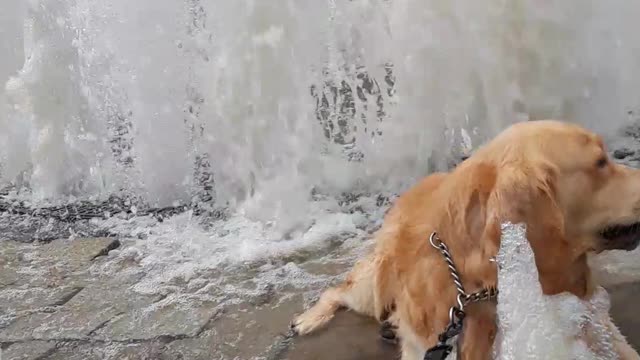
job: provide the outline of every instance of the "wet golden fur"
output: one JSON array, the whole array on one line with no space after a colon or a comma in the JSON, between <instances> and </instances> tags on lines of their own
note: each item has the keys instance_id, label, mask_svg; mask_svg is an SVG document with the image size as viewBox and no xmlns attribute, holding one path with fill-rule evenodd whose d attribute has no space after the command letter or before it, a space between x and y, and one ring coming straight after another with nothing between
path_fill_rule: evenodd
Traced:
<instances>
[{"instance_id":1,"label":"wet golden fur","mask_svg":"<svg viewBox=\"0 0 640 360\"><path fill-rule=\"evenodd\" d=\"M527 223L527 237L534 251L542 290L547 295L569 292L580 298L589 298L595 286L587 262L587 254L629 245L608 243L597 234L608 225L640 222L640 172L609 162L601 138L575 125L554 121L536 121L516 124L504 131L451 172L432 174L403 194L386 215L382 228L376 233L376 249L367 257L356 264L344 283L326 290L315 305L293 321L294 329L301 334L309 333L326 324L341 306L380 319L390 312L401 342L403 360L422 359L425 350L436 343L438 334L448 323L448 310L455 302L456 292L441 254L429 245L428 237L434 230L449 247L468 293L497 285L497 268L491 260L499 250L500 224L507 221ZM460 359L489 359L496 332L494 301L469 305L460 350ZM611 328L617 338L616 347L622 359L640 359L611 323Z\"/></svg>"}]
</instances>

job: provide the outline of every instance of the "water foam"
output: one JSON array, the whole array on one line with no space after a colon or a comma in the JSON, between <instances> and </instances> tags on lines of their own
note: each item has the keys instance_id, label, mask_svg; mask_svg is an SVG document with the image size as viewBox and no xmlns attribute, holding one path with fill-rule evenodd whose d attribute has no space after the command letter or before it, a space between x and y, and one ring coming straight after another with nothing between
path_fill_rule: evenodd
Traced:
<instances>
[{"instance_id":1,"label":"water foam","mask_svg":"<svg viewBox=\"0 0 640 360\"><path fill-rule=\"evenodd\" d=\"M248 200L259 202L258 220L271 217L269 210L275 202L293 210L285 216L294 217L305 210L311 190L319 187L335 194L363 186L373 191L383 188L399 190L434 167L433 161L447 154L450 143L472 142L475 146L511 122L532 117L563 116L602 130L617 128L638 104L631 94L638 78L634 15L638 5L627 2L569 1L561 4L529 0L507 1L495 0L483 5L459 1L308 1L277 3L249 1L192 0L174 3L81 0L71 3L60 0L33 0L11 10L17 21L6 21L6 37L24 39L24 66L15 73L16 50L0 73L12 74L3 93L8 100L0 119L2 180L30 188L37 199L73 196L99 196L128 191L144 196L152 203L188 202L201 185L203 171L213 175L213 185L218 202L235 206ZM345 161L344 143L355 145L360 162Z\"/></svg>"},{"instance_id":2,"label":"water foam","mask_svg":"<svg viewBox=\"0 0 640 360\"><path fill-rule=\"evenodd\" d=\"M167 218L161 222L151 217L135 217L127 219L115 216L106 220L94 221L94 224L122 236L122 249L111 251L105 262L96 265L92 270L94 274L111 276L124 280L136 278L135 291L154 294L185 293L197 293L227 302L233 302L257 296L267 289L278 288L280 296L285 296L295 290L315 291L340 278L353 261L371 247L372 241L368 236L379 224L383 207L378 206L375 199L364 196L347 204L341 205L334 201L316 202L313 210L307 214L311 222L284 236L273 223L264 223L251 220L241 212L231 214L223 219L206 222L188 212ZM326 271L334 265L342 269L336 273Z\"/></svg>"},{"instance_id":3,"label":"water foam","mask_svg":"<svg viewBox=\"0 0 640 360\"><path fill-rule=\"evenodd\" d=\"M499 299L497 308L499 329L495 345L495 358L507 360L516 359L618 359L613 347L613 331L608 328L607 321L609 317L609 298L605 289L599 287L590 299L582 300L570 294L562 294L551 296L543 295L533 252L526 238L526 226L507 223L502 225L501 247L497 258L500 268L498 277Z\"/></svg>"}]
</instances>

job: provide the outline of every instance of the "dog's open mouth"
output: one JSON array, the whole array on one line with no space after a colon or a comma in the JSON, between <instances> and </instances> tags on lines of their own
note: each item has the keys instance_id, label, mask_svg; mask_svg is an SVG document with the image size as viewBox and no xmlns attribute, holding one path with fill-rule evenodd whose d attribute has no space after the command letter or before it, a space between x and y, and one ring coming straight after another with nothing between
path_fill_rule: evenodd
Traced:
<instances>
[{"instance_id":1,"label":"dog's open mouth","mask_svg":"<svg viewBox=\"0 0 640 360\"><path fill-rule=\"evenodd\" d=\"M630 251L636 248L640 242L640 222L636 223L623 225L611 225L600 231L600 237L604 240L603 244L606 249L617 249Z\"/></svg>"}]
</instances>

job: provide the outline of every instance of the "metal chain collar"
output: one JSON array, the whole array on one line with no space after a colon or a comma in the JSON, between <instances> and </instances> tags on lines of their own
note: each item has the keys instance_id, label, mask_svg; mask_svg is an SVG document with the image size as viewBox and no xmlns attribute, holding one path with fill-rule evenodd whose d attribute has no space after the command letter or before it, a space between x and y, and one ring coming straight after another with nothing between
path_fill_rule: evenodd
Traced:
<instances>
[{"instance_id":1,"label":"metal chain collar","mask_svg":"<svg viewBox=\"0 0 640 360\"><path fill-rule=\"evenodd\" d=\"M454 263L450 252L446 244L439 239L437 233L433 232L429 239L430 244L441 252L448 267L458 294L457 302L460 310L463 310L463 307L471 303L490 300L497 297L498 291L496 288L484 288L477 292L470 294L466 292L462 284L460 276ZM490 261L495 262L492 258Z\"/></svg>"},{"instance_id":2,"label":"metal chain collar","mask_svg":"<svg viewBox=\"0 0 640 360\"><path fill-rule=\"evenodd\" d=\"M424 360L443 360L450 354L453 348L447 341L462 333L463 321L466 315L464 311L464 307L471 303L486 301L497 298L498 292L497 288L483 288L482 290L469 294L465 290L463 286L458 272L448 248L438 237L436 232L433 232L429 239L430 244L435 248L440 251L443 256L448 267L457 291L457 305L452 306L449 311L449 324L445 329L438 337L438 343L427 351L424 356ZM495 263L495 258L489 260Z\"/></svg>"}]
</instances>

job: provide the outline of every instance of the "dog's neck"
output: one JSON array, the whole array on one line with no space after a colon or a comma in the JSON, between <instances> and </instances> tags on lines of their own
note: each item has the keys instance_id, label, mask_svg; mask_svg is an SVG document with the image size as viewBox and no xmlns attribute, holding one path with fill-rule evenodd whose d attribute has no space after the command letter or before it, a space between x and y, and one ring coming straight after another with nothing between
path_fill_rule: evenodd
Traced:
<instances>
[{"instance_id":1,"label":"dog's neck","mask_svg":"<svg viewBox=\"0 0 640 360\"><path fill-rule=\"evenodd\" d=\"M606 291L599 287L590 298L583 300L569 293L550 296L543 295L539 280L533 252L526 238L526 229L524 225L503 224L502 229L501 245L497 260L499 265L498 284L499 293L498 306L498 335L494 345L495 359L505 360L526 359L614 359L618 358L613 350L613 336L605 324L608 318L609 300Z\"/></svg>"}]
</instances>

